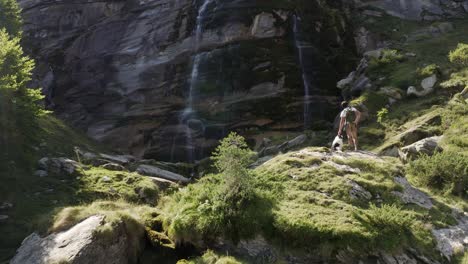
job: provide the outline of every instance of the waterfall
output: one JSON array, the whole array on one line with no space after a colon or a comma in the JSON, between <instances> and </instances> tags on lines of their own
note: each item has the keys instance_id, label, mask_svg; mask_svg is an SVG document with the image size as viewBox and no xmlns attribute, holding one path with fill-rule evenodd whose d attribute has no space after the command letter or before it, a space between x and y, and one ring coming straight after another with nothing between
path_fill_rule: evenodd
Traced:
<instances>
[{"instance_id":1,"label":"waterfall","mask_svg":"<svg viewBox=\"0 0 468 264\"><path fill-rule=\"evenodd\" d=\"M189 94L187 100L185 109L182 112L179 117L179 123L185 126L186 145L188 158L189 163L195 161L195 146L191 128L190 125L191 121L195 121L196 113L193 107L194 98L195 94L195 88L199 75L199 68L203 57L203 53L199 53L200 46L203 35L204 28L203 27L203 21L205 17L207 7L215 0L204 0L203 4L199 8L197 17L196 21L195 36L194 50L196 54L193 59L192 64L192 69L190 77L189 88Z\"/></svg>"},{"instance_id":2,"label":"waterfall","mask_svg":"<svg viewBox=\"0 0 468 264\"><path fill-rule=\"evenodd\" d=\"M304 125L304 129L307 129L310 125L311 120L310 115L309 102L308 104L310 93L310 83L307 74L305 70L303 49L310 48L312 47L309 45L305 45L300 39L299 23L300 19L295 14L293 17L293 25L294 41L298 54L300 66L301 70L304 89L304 100L303 111Z\"/></svg>"}]
</instances>

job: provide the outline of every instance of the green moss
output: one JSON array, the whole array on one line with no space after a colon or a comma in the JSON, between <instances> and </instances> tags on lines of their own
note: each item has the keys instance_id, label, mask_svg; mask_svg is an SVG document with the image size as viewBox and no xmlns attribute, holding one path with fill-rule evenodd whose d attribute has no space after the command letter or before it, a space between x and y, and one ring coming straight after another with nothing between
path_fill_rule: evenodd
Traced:
<instances>
[{"instance_id":1,"label":"green moss","mask_svg":"<svg viewBox=\"0 0 468 264\"><path fill-rule=\"evenodd\" d=\"M128 201L135 202L141 201L144 196L146 200L155 202L159 193L158 187L149 178L133 173L117 171L112 171L101 168L92 168L89 170L85 171L85 174L77 180L78 189L76 194L85 199L91 201L95 199L112 198L120 198Z\"/></svg>"},{"instance_id":2,"label":"green moss","mask_svg":"<svg viewBox=\"0 0 468 264\"><path fill-rule=\"evenodd\" d=\"M240 264L245 263L233 257L220 255L210 250L209 250L203 254L203 256L197 258L186 260L181 260L176 263L178 264Z\"/></svg>"}]
</instances>

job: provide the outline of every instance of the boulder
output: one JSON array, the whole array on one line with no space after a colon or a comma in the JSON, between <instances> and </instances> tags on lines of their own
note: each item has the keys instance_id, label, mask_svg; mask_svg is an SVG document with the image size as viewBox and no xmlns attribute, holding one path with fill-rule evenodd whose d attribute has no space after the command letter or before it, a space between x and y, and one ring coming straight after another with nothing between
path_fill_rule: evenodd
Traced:
<instances>
[{"instance_id":1,"label":"boulder","mask_svg":"<svg viewBox=\"0 0 468 264\"><path fill-rule=\"evenodd\" d=\"M59 233L55 233L43 238L34 232L24 240L10 264L37 264L60 263L81 264L90 263L113 264L124 264L136 261L135 256L135 249L143 238L143 232L136 232L142 236L138 238L135 232L130 233L125 224L121 222L117 225L107 226L104 215L95 215L84 220L68 230ZM106 234L99 233L99 228L106 228Z\"/></svg>"},{"instance_id":2,"label":"boulder","mask_svg":"<svg viewBox=\"0 0 468 264\"><path fill-rule=\"evenodd\" d=\"M371 199L372 198L372 194L357 183L351 180L346 181L351 188L349 192L351 199L356 200L365 200L367 201Z\"/></svg>"},{"instance_id":3,"label":"boulder","mask_svg":"<svg viewBox=\"0 0 468 264\"><path fill-rule=\"evenodd\" d=\"M116 163L109 163L102 165L103 168L108 170L115 171L124 171L125 169L126 168L121 165Z\"/></svg>"},{"instance_id":4,"label":"boulder","mask_svg":"<svg viewBox=\"0 0 468 264\"><path fill-rule=\"evenodd\" d=\"M281 151L285 152L290 150L303 144L304 144L307 139L307 136L303 134L303 135L298 136L295 138L280 145L279 147Z\"/></svg>"},{"instance_id":5,"label":"boulder","mask_svg":"<svg viewBox=\"0 0 468 264\"><path fill-rule=\"evenodd\" d=\"M0 206L0 210L5 210L9 209L13 207L13 204L8 202L3 202Z\"/></svg>"},{"instance_id":6,"label":"boulder","mask_svg":"<svg viewBox=\"0 0 468 264\"><path fill-rule=\"evenodd\" d=\"M428 90L433 89L435 85L437 82L437 77L435 74L431 76L426 78L421 81L421 86L424 90Z\"/></svg>"},{"instance_id":7,"label":"boulder","mask_svg":"<svg viewBox=\"0 0 468 264\"><path fill-rule=\"evenodd\" d=\"M443 137L441 136L433 136L435 137L426 138L416 142L408 146L402 148L399 152L399 156L401 160L406 162L415 158L416 158L422 154L433 155L436 151L440 151L442 150L439 144L441 141Z\"/></svg>"},{"instance_id":8,"label":"boulder","mask_svg":"<svg viewBox=\"0 0 468 264\"><path fill-rule=\"evenodd\" d=\"M415 204L427 209L432 209L433 205L431 198L425 193L415 188L408 182L406 178L402 177L395 177L394 181L404 188L402 192L400 192L394 191L393 194L398 197L399 197L402 202L406 204Z\"/></svg>"},{"instance_id":9,"label":"boulder","mask_svg":"<svg viewBox=\"0 0 468 264\"><path fill-rule=\"evenodd\" d=\"M48 175L47 171L43 170L38 170L34 172L34 176L40 177L44 177L48 176Z\"/></svg>"},{"instance_id":10,"label":"boulder","mask_svg":"<svg viewBox=\"0 0 468 264\"><path fill-rule=\"evenodd\" d=\"M189 183L190 179L187 178L175 173L161 169L157 167L149 165L140 165L136 170L137 173L144 176L150 176L157 177L176 182L185 183Z\"/></svg>"},{"instance_id":11,"label":"boulder","mask_svg":"<svg viewBox=\"0 0 468 264\"><path fill-rule=\"evenodd\" d=\"M98 155L102 158L102 159L110 161L121 165L125 165L130 163L136 161L136 159L134 156L128 155L116 155L102 154L102 153Z\"/></svg>"},{"instance_id":12,"label":"boulder","mask_svg":"<svg viewBox=\"0 0 468 264\"><path fill-rule=\"evenodd\" d=\"M58 158L50 158L44 157L38 161L38 166L40 170L55 175L73 175L71 176L81 175L83 169L81 165L77 162L73 160L66 158L62 157ZM40 175L45 176L45 175L42 171Z\"/></svg>"},{"instance_id":13,"label":"boulder","mask_svg":"<svg viewBox=\"0 0 468 264\"><path fill-rule=\"evenodd\" d=\"M468 216L465 214L460 217L457 225L448 227L446 228L433 230L432 232L437 243L437 248L441 253L445 257L450 260L452 256L460 252L468 251Z\"/></svg>"},{"instance_id":14,"label":"boulder","mask_svg":"<svg viewBox=\"0 0 468 264\"><path fill-rule=\"evenodd\" d=\"M354 79L355 73L356 72L351 72L346 78L339 81L336 86L338 87L336 88L343 89L347 87L350 86Z\"/></svg>"}]
</instances>

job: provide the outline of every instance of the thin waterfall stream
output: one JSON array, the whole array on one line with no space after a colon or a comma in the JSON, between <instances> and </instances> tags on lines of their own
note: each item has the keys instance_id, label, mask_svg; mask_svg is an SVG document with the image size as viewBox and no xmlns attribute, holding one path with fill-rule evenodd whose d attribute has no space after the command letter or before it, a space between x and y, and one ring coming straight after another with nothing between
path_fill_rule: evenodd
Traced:
<instances>
[{"instance_id":1,"label":"thin waterfall stream","mask_svg":"<svg viewBox=\"0 0 468 264\"><path fill-rule=\"evenodd\" d=\"M203 37L203 21L205 17L207 8L215 0L204 0L203 4L202 4L198 10L198 13L196 21L195 36L194 51L195 55L192 61L192 69L189 81L189 92L188 97L186 102L186 106L179 116L179 124L184 125L185 129L187 156L189 162L194 162L196 157L195 156L196 147L194 141L192 128L190 126L191 121L195 121L196 113L194 109L194 103L195 89L196 83L199 77L199 68L204 54L199 52L201 41ZM201 125L203 130L203 123L202 125Z\"/></svg>"},{"instance_id":2,"label":"thin waterfall stream","mask_svg":"<svg viewBox=\"0 0 468 264\"><path fill-rule=\"evenodd\" d=\"M304 104L303 108L304 128L305 129L309 128L311 120L310 113L309 99L310 95L310 81L305 69L304 54L303 50L312 46L303 44L305 43L300 39L300 31L299 27L300 17L294 14L293 19L293 25L294 41L298 54L299 61L302 74L302 78L304 89Z\"/></svg>"}]
</instances>

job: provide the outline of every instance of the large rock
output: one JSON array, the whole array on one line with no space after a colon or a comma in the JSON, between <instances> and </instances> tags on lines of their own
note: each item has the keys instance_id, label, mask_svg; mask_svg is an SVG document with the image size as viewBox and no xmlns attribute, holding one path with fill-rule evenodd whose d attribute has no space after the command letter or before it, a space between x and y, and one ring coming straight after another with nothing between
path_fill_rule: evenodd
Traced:
<instances>
[{"instance_id":1,"label":"large rock","mask_svg":"<svg viewBox=\"0 0 468 264\"><path fill-rule=\"evenodd\" d=\"M432 232L437 242L437 247L443 256L450 260L454 254L460 253L468 250L468 216L466 213L461 215L457 225L441 229L437 229Z\"/></svg>"},{"instance_id":2,"label":"large rock","mask_svg":"<svg viewBox=\"0 0 468 264\"><path fill-rule=\"evenodd\" d=\"M429 155L433 155L436 151L441 151L442 149L439 145L443 137L441 136L436 136L434 137L426 138L416 142L408 146L402 148L399 152L400 159L406 162L407 161L414 159L423 154Z\"/></svg>"},{"instance_id":3,"label":"large rock","mask_svg":"<svg viewBox=\"0 0 468 264\"><path fill-rule=\"evenodd\" d=\"M62 157L58 158L50 158L44 157L38 161L38 166L41 172L40 175L37 172L36 175L41 177L45 176L49 173L54 175L63 176L71 175L72 176L76 176L82 174L83 167L77 162L73 160L66 158Z\"/></svg>"},{"instance_id":4,"label":"large rock","mask_svg":"<svg viewBox=\"0 0 468 264\"><path fill-rule=\"evenodd\" d=\"M418 189L414 187L408 182L406 178L402 177L397 177L393 180L397 183L402 187L403 187L403 191L402 192L394 191L393 194L400 198L401 201L406 204L415 204L427 209L432 209L433 205L431 198L425 193Z\"/></svg>"},{"instance_id":5,"label":"large rock","mask_svg":"<svg viewBox=\"0 0 468 264\"><path fill-rule=\"evenodd\" d=\"M178 174L168 171L159 168L154 166L148 165L140 165L136 170L139 174L147 176L152 176L161 178L175 182L187 183L190 182L190 179L184 177Z\"/></svg>"},{"instance_id":6,"label":"large rock","mask_svg":"<svg viewBox=\"0 0 468 264\"><path fill-rule=\"evenodd\" d=\"M22 243L15 256L9 264L40 264L59 263L82 264L94 263L111 264L122 264L131 263L136 261L132 247L136 247L135 241L131 240L129 236L135 236L138 234L129 234L123 222L116 226L112 226L112 231L105 234L100 234L98 230L106 225L104 216L96 215L88 218L68 230L59 233L55 233L43 238L34 233L26 238ZM138 237L139 241L144 237Z\"/></svg>"}]
</instances>

